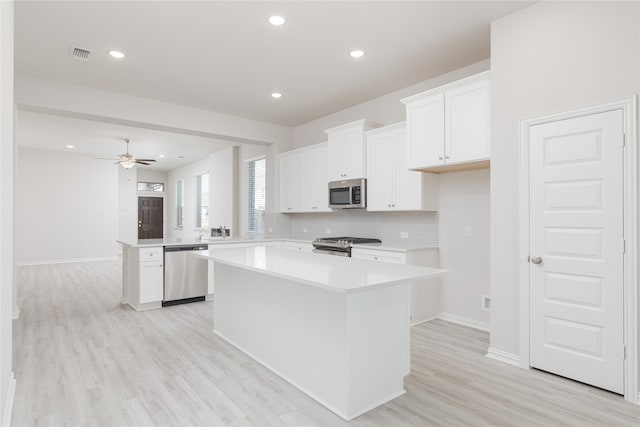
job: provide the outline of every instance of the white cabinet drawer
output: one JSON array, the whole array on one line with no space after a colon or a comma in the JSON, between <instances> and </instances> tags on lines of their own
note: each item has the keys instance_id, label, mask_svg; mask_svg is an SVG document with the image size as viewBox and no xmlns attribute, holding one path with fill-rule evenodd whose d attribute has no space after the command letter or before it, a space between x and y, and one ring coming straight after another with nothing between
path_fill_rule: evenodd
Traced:
<instances>
[{"instance_id":1,"label":"white cabinet drawer","mask_svg":"<svg viewBox=\"0 0 640 427\"><path fill-rule=\"evenodd\" d=\"M406 263L406 254L404 253L370 249L352 248L352 257L359 259L365 259L375 261L389 262L393 263L404 264Z\"/></svg>"},{"instance_id":2,"label":"white cabinet drawer","mask_svg":"<svg viewBox=\"0 0 640 427\"><path fill-rule=\"evenodd\" d=\"M163 247L153 247L151 248L141 248L139 254L140 252L140 261L143 262L148 261L163 260Z\"/></svg>"}]
</instances>

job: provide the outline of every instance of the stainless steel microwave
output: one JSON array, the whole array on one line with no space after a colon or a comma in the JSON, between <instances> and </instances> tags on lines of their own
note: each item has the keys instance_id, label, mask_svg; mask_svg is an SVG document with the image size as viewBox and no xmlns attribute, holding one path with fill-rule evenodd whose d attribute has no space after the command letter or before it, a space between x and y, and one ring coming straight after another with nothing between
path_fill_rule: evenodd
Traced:
<instances>
[{"instance_id":1,"label":"stainless steel microwave","mask_svg":"<svg viewBox=\"0 0 640 427\"><path fill-rule=\"evenodd\" d=\"M349 209L366 207L366 179L361 178L359 179L355 179L329 182L328 186L329 196L329 207L334 209L338 208Z\"/></svg>"}]
</instances>

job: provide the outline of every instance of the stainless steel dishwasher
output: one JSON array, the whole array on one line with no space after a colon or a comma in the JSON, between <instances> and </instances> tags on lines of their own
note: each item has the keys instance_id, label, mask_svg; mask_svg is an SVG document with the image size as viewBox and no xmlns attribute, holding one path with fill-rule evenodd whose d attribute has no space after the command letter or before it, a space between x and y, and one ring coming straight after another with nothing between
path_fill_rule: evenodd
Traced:
<instances>
[{"instance_id":1,"label":"stainless steel dishwasher","mask_svg":"<svg viewBox=\"0 0 640 427\"><path fill-rule=\"evenodd\" d=\"M189 255L189 252L209 249L207 244L194 244L192 245L183 245L165 246L164 253L164 298L161 306L167 306L205 300L207 289L208 265L207 260Z\"/></svg>"}]
</instances>

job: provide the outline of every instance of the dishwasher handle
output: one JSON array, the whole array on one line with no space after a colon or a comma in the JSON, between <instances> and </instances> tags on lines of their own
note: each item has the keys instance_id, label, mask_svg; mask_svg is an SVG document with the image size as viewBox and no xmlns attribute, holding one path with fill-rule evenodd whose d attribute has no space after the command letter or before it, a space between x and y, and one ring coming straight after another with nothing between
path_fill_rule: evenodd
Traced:
<instances>
[{"instance_id":1,"label":"dishwasher handle","mask_svg":"<svg viewBox=\"0 0 640 427\"><path fill-rule=\"evenodd\" d=\"M208 245L177 245L172 246L165 246L164 251L165 253L168 252L193 251L208 250Z\"/></svg>"}]
</instances>

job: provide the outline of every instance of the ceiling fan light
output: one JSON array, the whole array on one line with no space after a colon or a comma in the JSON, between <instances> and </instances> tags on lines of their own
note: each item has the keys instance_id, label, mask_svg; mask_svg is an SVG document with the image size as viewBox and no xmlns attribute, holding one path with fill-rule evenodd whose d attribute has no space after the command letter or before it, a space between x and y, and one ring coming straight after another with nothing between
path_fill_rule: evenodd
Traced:
<instances>
[{"instance_id":1,"label":"ceiling fan light","mask_svg":"<svg viewBox=\"0 0 640 427\"><path fill-rule=\"evenodd\" d=\"M130 169L135 165L135 161L132 159L125 159L127 160L123 160L119 163L126 169Z\"/></svg>"}]
</instances>

